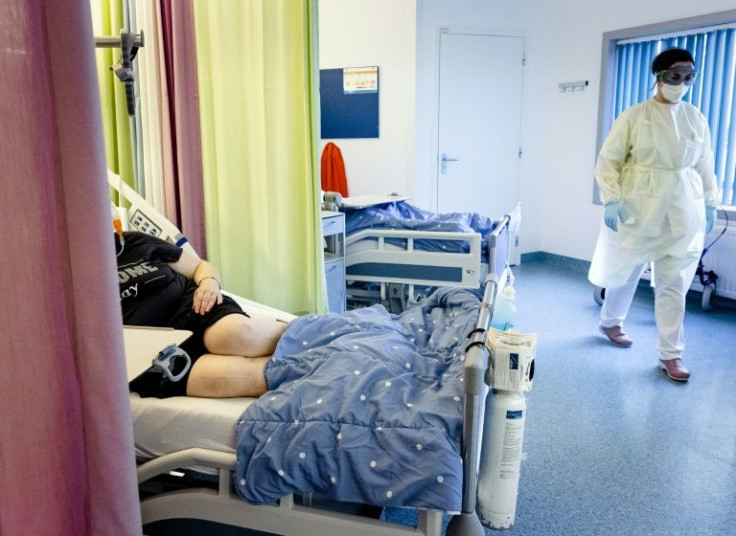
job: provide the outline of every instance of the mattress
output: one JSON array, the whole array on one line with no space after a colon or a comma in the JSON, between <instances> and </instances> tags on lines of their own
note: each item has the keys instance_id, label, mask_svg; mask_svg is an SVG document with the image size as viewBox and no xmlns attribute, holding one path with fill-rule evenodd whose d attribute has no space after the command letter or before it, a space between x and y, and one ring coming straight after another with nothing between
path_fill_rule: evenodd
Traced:
<instances>
[{"instance_id":1,"label":"mattress","mask_svg":"<svg viewBox=\"0 0 736 536\"><path fill-rule=\"evenodd\" d=\"M136 456L141 460L151 459L172 452L195 447L231 453L235 453L235 428L243 412L257 398L237 398L219 399L188 397L174 397L162 399L148 397L143 399L136 393L130 393L130 402L133 416Z\"/></svg>"}]
</instances>

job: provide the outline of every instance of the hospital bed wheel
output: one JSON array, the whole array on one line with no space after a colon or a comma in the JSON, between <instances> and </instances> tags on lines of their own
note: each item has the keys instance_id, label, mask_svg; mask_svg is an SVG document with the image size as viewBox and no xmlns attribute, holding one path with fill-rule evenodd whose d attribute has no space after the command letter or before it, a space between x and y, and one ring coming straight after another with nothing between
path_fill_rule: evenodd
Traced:
<instances>
[{"instance_id":1,"label":"hospital bed wheel","mask_svg":"<svg viewBox=\"0 0 736 536\"><path fill-rule=\"evenodd\" d=\"M703 311L710 311L713 307L712 302L712 298L714 294L715 290L715 285L706 285L703 289L701 300L701 307Z\"/></svg>"},{"instance_id":2,"label":"hospital bed wheel","mask_svg":"<svg viewBox=\"0 0 736 536\"><path fill-rule=\"evenodd\" d=\"M595 302L599 305L602 305L605 298L605 288L596 286L594 288L594 298Z\"/></svg>"}]
</instances>

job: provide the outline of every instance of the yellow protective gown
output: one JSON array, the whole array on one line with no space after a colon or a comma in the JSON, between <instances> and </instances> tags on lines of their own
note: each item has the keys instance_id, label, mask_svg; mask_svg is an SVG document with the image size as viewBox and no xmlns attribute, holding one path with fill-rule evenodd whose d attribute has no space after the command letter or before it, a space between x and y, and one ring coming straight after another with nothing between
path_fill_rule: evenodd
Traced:
<instances>
[{"instance_id":1,"label":"yellow protective gown","mask_svg":"<svg viewBox=\"0 0 736 536\"><path fill-rule=\"evenodd\" d=\"M703 114L689 103L664 104L651 99L625 110L615 122L601 149L595 171L602 202L620 201L627 217L626 223L618 225L618 233L602 225L589 272L589 280L598 287L611 288L625 284L635 266L668 256L698 258L703 247L705 220L705 205L718 206L720 197L716 178L708 124Z\"/></svg>"}]
</instances>

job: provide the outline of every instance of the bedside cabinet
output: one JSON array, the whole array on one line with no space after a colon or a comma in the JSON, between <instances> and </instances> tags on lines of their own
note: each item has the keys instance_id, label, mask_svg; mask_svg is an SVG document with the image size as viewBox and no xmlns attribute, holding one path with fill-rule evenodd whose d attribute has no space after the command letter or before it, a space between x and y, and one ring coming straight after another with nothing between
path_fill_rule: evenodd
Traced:
<instances>
[{"instance_id":1,"label":"bedside cabinet","mask_svg":"<svg viewBox=\"0 0 736 536\"><path fill-rule=\"evenodd\" d=\"M324 258L329 312L343 312L346 308L345 264L344 260L345 250L345 226L344 213L329 211L322 211L322 232L324 240Z\"/></svg>"}]
</instances>

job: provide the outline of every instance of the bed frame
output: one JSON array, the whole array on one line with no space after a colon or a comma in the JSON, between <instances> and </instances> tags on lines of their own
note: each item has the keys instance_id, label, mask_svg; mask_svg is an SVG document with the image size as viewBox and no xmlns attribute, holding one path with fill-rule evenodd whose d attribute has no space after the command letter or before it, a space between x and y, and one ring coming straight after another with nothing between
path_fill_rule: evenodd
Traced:
<instances>
[{"instance_id":1,"label":"bed frame","mask_svg":"<svg viewBox=\"0 0 736 536\"><path fill-rule=\"evenodd\" d=\"M172 519L196 519L289 536L407 536L412 535L441 536L443 513L436 510L418 510L418 523L416 527L387 522L368 517L311 506L311 495L285 496L275 505L252 505L239 498L233 489L232 481L236 460L235 453L199 448L190 448L142 462L138 467L138 483L143 484L182 468L193 467L210 469L217 473L216 486L201 486L171 491L161 490L141 500L143 524ZM485 276L484 293L475 327L470 334L464 364L464 383L465 393L461 450L463 463L462 509L451 520L446 533L451 536L485 536L485 531L476 513L476 500L486 397L490 388L484 379L491 359L486 341L497 293L505 280L492 270ZM108 184L124 196L131 227L176 242L196 254L179 230L114 174L109 172ZM507 235L512 218L507 214L489 236L489 266L505 265L506 257L496 258L496 252L502 233ZM475 234L470 239L476 246L468 270L480 265L480 236ZM280 313L272 308L260 306L266 315ZM431 279L421 279L422 284L436 281ZM457 233L448 233L457 241ZM438 239L437 233L431 233L431 238ZM423 252L411 251L415 257ZM249 304L255 303L235 297Z\"/></svg>"},{"instance_id":2,"label":"bed frame","mask_svg":"<svg viewBox=\"0 0 736 536\"><path fill-rule=\"evenodd\" d=\"M287 536L402 536L417 535L440 536L442 528L442 513L435 510L418 510L418 527L412 527L351 514L310 506L310 496L303 496L300 502L292 495L285 496L275 505L252 505L239 498L232 488L232 473L235 467L235 454L219 452L200 448L193 448L166 455L147 462L138 467L138 480L140 484L171 471L190 466L205 467L218 470L217 489L206 487L164 492L141 500L143 524L172 519L192 519L203 520Z\"/></svg>"}]
</instances>

